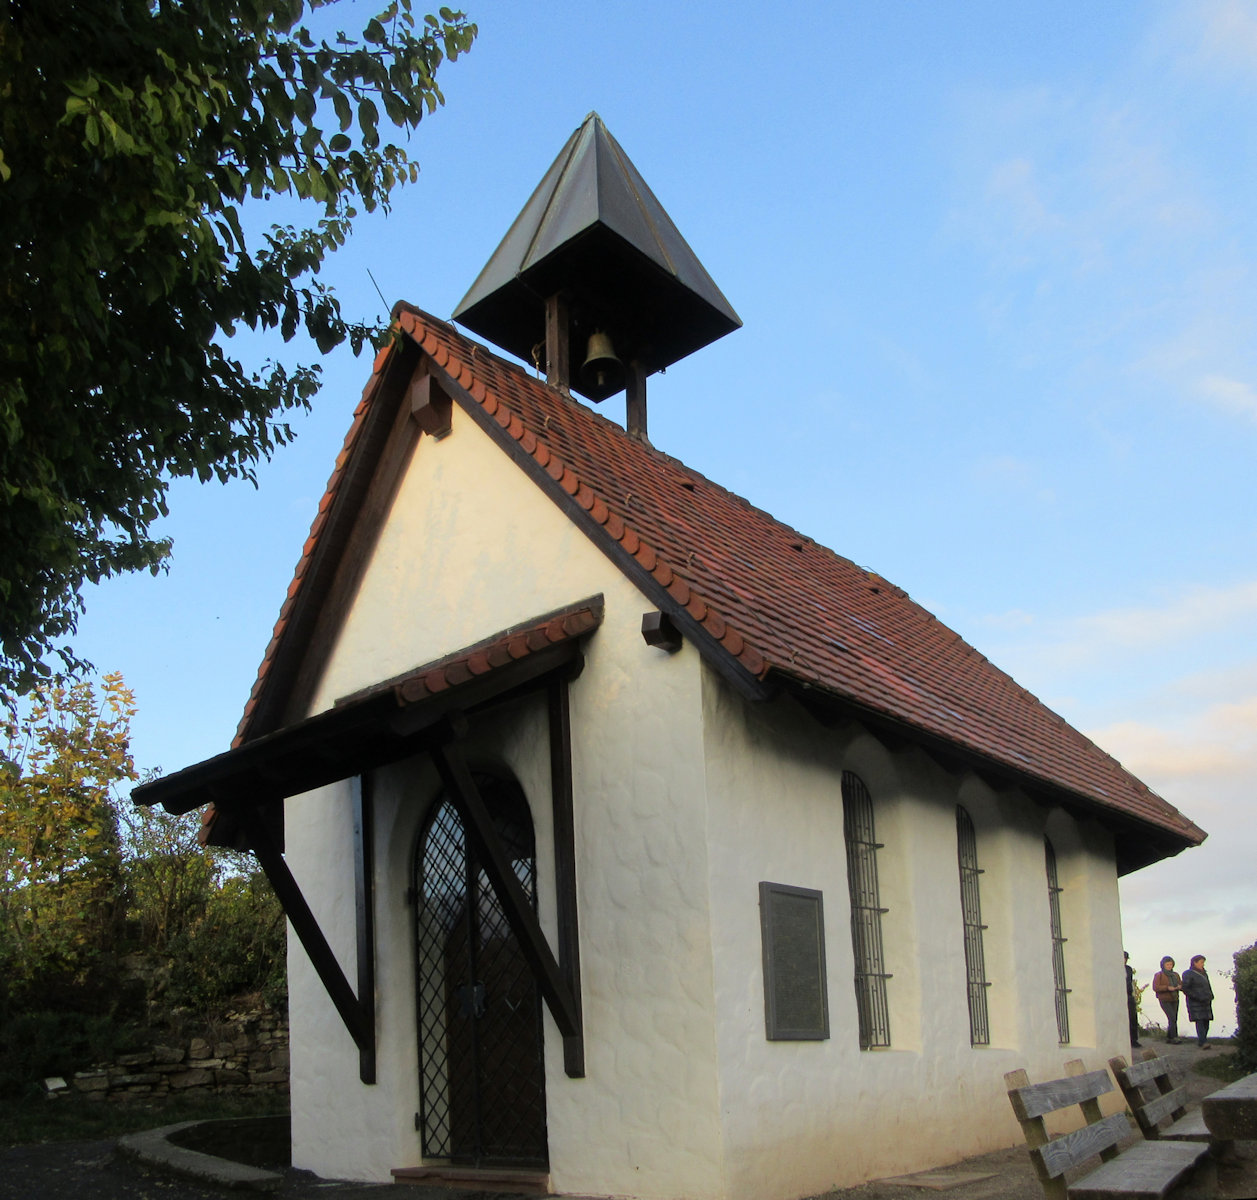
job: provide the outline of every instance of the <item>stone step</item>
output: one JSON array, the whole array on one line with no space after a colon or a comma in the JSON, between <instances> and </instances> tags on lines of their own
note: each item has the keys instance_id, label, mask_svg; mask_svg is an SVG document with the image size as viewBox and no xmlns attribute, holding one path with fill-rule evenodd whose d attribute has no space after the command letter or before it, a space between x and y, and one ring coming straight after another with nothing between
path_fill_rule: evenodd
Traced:
<instances>
[{"instance_id":1,"label":"stone step","mask_svg":"<svg viewBox=\"0 0 1257 1200\"><path fill-rule=\"evenodd\" d=\"M394 1168L391 1172L395 1183L429 1187L541 1196L550 1195L550 1179L546 1171L518 1168L477 1168L448 1165L431 1165L419 1167Z\"/></svg>"}]
</instances>

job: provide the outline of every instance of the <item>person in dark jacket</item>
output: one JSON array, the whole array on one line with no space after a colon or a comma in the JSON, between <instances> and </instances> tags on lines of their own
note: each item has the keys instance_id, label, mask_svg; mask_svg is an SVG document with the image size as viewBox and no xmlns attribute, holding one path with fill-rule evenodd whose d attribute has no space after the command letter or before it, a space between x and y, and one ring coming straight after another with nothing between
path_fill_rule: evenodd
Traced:
<instances>
[{"instance_id":1,"label":"person in dark jacket","mask_svg":"<svg viewBox=\"0 0 1257 1200\"><path fill-rule=\"evenodd\" d=\"M1172 957L1166 955L1161 961L1159 971L1155 974L1152 985L1155 995L1167 1018L1167 1044L1179 1044L1178 1029L1178 1017L1180 1004L1181 978L1174 968L1176 963Z\"/></svg>"},{"instance_id":2,"label":"person in dark jacket","mask_svg":"<svg viewBox=\"0 0 1257 1200\"><path fill-rule=\"evenodd\" d=\"M1140 1048L1138 1018L1138 993L1134 980L1134 969L1129 965L1129 953L1124 951L1124 960L1126 977L1129 1030L1131 1047Z\"/></svg>"},{"instance_id":3,"label":"person in dark jacket","mask_svg":"<svg viewBox=\"0 0 1257 1200\"><path fill-rule=\"evenodd\" d=\"M1181 981L1182 994L1186 998L1187 1018L1196 1025L1198 1046L1201 1049L1210 1049L1207 1037L1210 1023L1213 1018L1212 1008L1213 990L1205 968L1205 958L1202 954L1191 957L1189 969L1182 974Z\"/></svg>"}]
</instances>

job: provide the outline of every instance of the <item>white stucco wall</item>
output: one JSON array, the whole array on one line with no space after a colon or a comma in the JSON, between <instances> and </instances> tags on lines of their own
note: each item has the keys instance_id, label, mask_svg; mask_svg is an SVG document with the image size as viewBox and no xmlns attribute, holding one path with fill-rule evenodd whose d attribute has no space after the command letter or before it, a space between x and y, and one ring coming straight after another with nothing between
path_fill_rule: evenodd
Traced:
<instances>
[{"instance_id":1,"label":"white stucco wall","mask_svg":"<svg viewBox=\"0 0 1257 1200\"><path fill-rule=\"evenodd\" d=\"M561 1040L548 1014L544 1020L551 1186L562 1192L718 1198L724 1195L708 902L701 732L701 679L697 655L689 646L673 656L646 646L640 635L641 615L651 606L456 407L453 434L439 442L422 439L316 695L314 712L330 706L336 698L598 591L606 595L605 623L588 642L587 665L571 689L578 878L587 1077L570 1081L562 1070ZM438 787L430 768L418 762L380 772L376 782L378 1035L380 1083L368 1088L357 1082L357 1052L295 942L291 954L294 1163L325 1175L387 1180L389 1169L421 1162L414 1117L418 1101L411 914L402 904L417 832ZM352 877L346 788L328 788L288 803L288 858L351 980L354 976ZM553 944L554 904L547 735L541 707L529 705L475 736L468 755L509 767L528 795L537 836L540 919Z\"/></svg>"},{"instance_id":2,"label":"white stucco wall","mask_svg":"<svg viewBox=\"0 0 1257 1200\"><path fill-rule=\"evenodd\" d=\"M923 1169L1022 1140L1005 1095L1003 1072L1025 1066L1033 1078L1059 1076L1067 1059L1082 1057L1093 1070L1126 1050L1119 914L1111 847L1105 835L1011 793L997 795L976 778L951 776L918 751L892 754L855 724L827 731L789 701L751 707L709 672L705 675L704 704L720 1082L730 1199L804 1196L878 1177ZM763 880L823 890L831 1037L826 1041L771 1042L766 1039L757 884ZM890 1010L891 1049L859 1050L842 817L841 772L854 769L870 788L876 815L879 871ZM991 1036L990 1046L971 1046L956 842L955 804L963 802L975 824L980 865ZM1071 1043L1057 1044L1043 840L1050 832L1057 852L1070 987Z\"/></svg>"},{"instance_id":3,"label":"white stucco wall","mask_svg":"<svg viewBox=\"0 0 1257 1200\"><path fill-rule=\"evenodd\" d=\"M588 640L586 670L571 686L577 866L587 1078L568 1080L554 1021L544 1018L551 1187L561 1193L711 1200L785 1200L874 1177L941 1164L1021 1137L1004 1097L1003 1072L1024 1065L1035 1079L1060 1074L1065 1060L1082 1056L1091 1067L1126 1049L1119 918L1111 846L1104 832L968 777L950 776L920 752L890 752L856 724L828 731L787 700L749 706L705 668L690 645L672 656L646 646L638 632L647 601L455 406L453 434L420 442L311 709L598 591L606 597L605 624ZM387 1181L390 1168L421 1162L414 1115L419 1105L412 910L404 903L417 836L440 784L420 758L375 775L378 1084L359 1083L357 1051L295 941L290 951L294 1163L324 1175ZM757 884L763 880L823 890L831 1036L824 1042L766 1041ZM860 1052L856 1034L840 784L843 769L859 772L874 797L888 967L892 1048ZM355 977L349 787L338 785L288 802L286 857L351 981ZM555 908L545 707L533 698L475 728L466 751L474 763L509 769L528 796L536 832L540 922L554 944ZM980 859L992 1046L970 1046L955 841L955 803L973 816ZM1057 1046L1042 839L1051 836L1058 856L1071 1005L1071 1046Z\"/></svg>"}]
</instances>

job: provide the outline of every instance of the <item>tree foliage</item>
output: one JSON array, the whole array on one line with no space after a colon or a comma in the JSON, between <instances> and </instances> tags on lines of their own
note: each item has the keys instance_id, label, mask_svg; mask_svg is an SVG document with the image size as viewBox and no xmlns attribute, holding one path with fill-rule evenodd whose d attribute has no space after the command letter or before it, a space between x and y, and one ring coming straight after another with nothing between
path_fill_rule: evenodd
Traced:
<instances>
[{"instance_id":1,"label":"tree foliage","mask_svg":"<svg viewBox=\"0 0 1257 1200\"><path fill-rule=\"evenodd\" d=\"M95 964L100 946L114 942L122 919L123 870L115 791L119 784L137 778L129 748L129 723L134 711L133 697L118 674L105 676L100 698L89 681L37 691L22 722L10 704L0 762L0 961L9 986L21 988L35 980L62 987L80 982Z\"/></svg>"},{"instance_id":2,"label":"tree foliage","mask_svg":"<svg viewBox=\"0 0 1257 1200\"><path fill-rule=\"evenodd\" d=\"M1236 998L1237 1027L1235 1037L1238 1065L1247 1072L1257 1071L1257 943L1235 952L1233 982Z\"/></svg>"},{"instance_id":3,"label":"tree foliage","mask_svg":"<svg viewBox=\"0 0 1257 1200\"><path fill-rule=\"evenodd\" d=\"M119 674L105 675L99 689L89 681L38 687L23 705L9 699L0 739L0 1026L20 1017L60 1012L108 1020L141 986L124 961L138 953L150 966L150 1001L167 1013L182 1004L209 1013L247 992L276 1003L285 993L285 922L276 897L251 857L197 845L198 814L178 816L132 806L126 784L137 778L128 742L135 701Z\"/></svg>"},{"instance_id":4,"label":"tree foliage","mask_svg":"<svg viewBox=\"0 0 1257 1200\"><path fill-rule=\"evenodd\" d=\"M344 243L358 209L387 207L392 190L418 173L404 148L381 140L381 121L409 132L444 100L435 78L440 64L468 50L477 30L457 11L417 18L409 0L395 0L354 38L316 39L303 24L303 0L14 0L0 9L0 615L0 684L24 690L51 671L49 659L80 666L66 640L77 626L83 584L125 571L159 568L171 547L153 533L172 477L251 478L255 464L292 436L283 414L307 405L316 387L317 366L271 364L253 373L224 349L222 337L241 327L278 330L286 341L302 328L323 352L349 338L358 350L371 331L345 320L334 296L315 278L326 256ZM241 218L246 205L277 195L315 206L308 227L276 226L250 245Z\"/></svg>"}]
</instances>

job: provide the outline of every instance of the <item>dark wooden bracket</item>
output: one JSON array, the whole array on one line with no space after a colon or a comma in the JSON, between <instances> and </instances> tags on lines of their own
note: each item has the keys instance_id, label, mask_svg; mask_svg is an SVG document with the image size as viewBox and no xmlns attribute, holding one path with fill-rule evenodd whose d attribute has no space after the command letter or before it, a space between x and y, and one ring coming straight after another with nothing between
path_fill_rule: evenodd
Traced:
<instances>
[{"instance_id":1,"label":"dark wooden bracket","mask_svg":"<svg viewBox=\"0 0 1257 1200\"><path fill-rule=\"evenodd\" d=\"M651 611L643 614L641 630L642 636L647 645L673 653L681 649L683 642L682 634L671 617L662 611Z\"/></svg>"},{"instance_id":2,"label":"dark wooden bracket","mask_svg":"<svg viewBox=\"0 0 1257 1200\"><path fill-rule=\"evenodd\" d=\"M417 372L409 385L408 398L411 415L422 430L438 440L452 431L452 400L442 389L439 383L430 374Z\"/></svg>"},{"instance_id":3,"label":"dark wooden bracket","mask_svg":"<svg viewBox=\"0 0 1257 1200\"><path fill-rule=\"evenodd\" d=\"M566 1048L568 1040L583 1038L580 1006L546 939L530 903L503 850L489 814L460 748L454 740L458 732L450 726L447 740L432 747L430 753L448 795L462 819L467 836L475 848L489 881L502 905L505 916L538 983L543 997L565 1042L565 1066L570 1062Z\"/></svg>"},{"instance_id":4,"label":"dark wooden bracket","mask_svg":"<svg viewBox=\"0 0 1257 1200\"><path fill-rule=\"evenodd\" d=\"M363 1083L375 1083L375 1045L374 992L365 992L361 998L351 988L334 954L257 808L247 803L235 807L221 800L215 802L230 811L239 824L248 845L257 858L326 991L360 1052L360 1070ZM359 967L360 984L363 977L361 961Z\"/></svg>"},{"instance_id":5,"label":"dark wooden bracket","mask_svg":"<svg viewBox=\"0 0 1257 1200\"><path fill-rule=\"evenodd\" d=\"M563 1036L565 1073L571 1078L584 1078L585 1072L580 964L571 743L569 680L559 675L551 681L547 693L548 705L557 918L560 968L574 1004L578 1027L576 1033Z\"/></svg>"}]
</instances>

